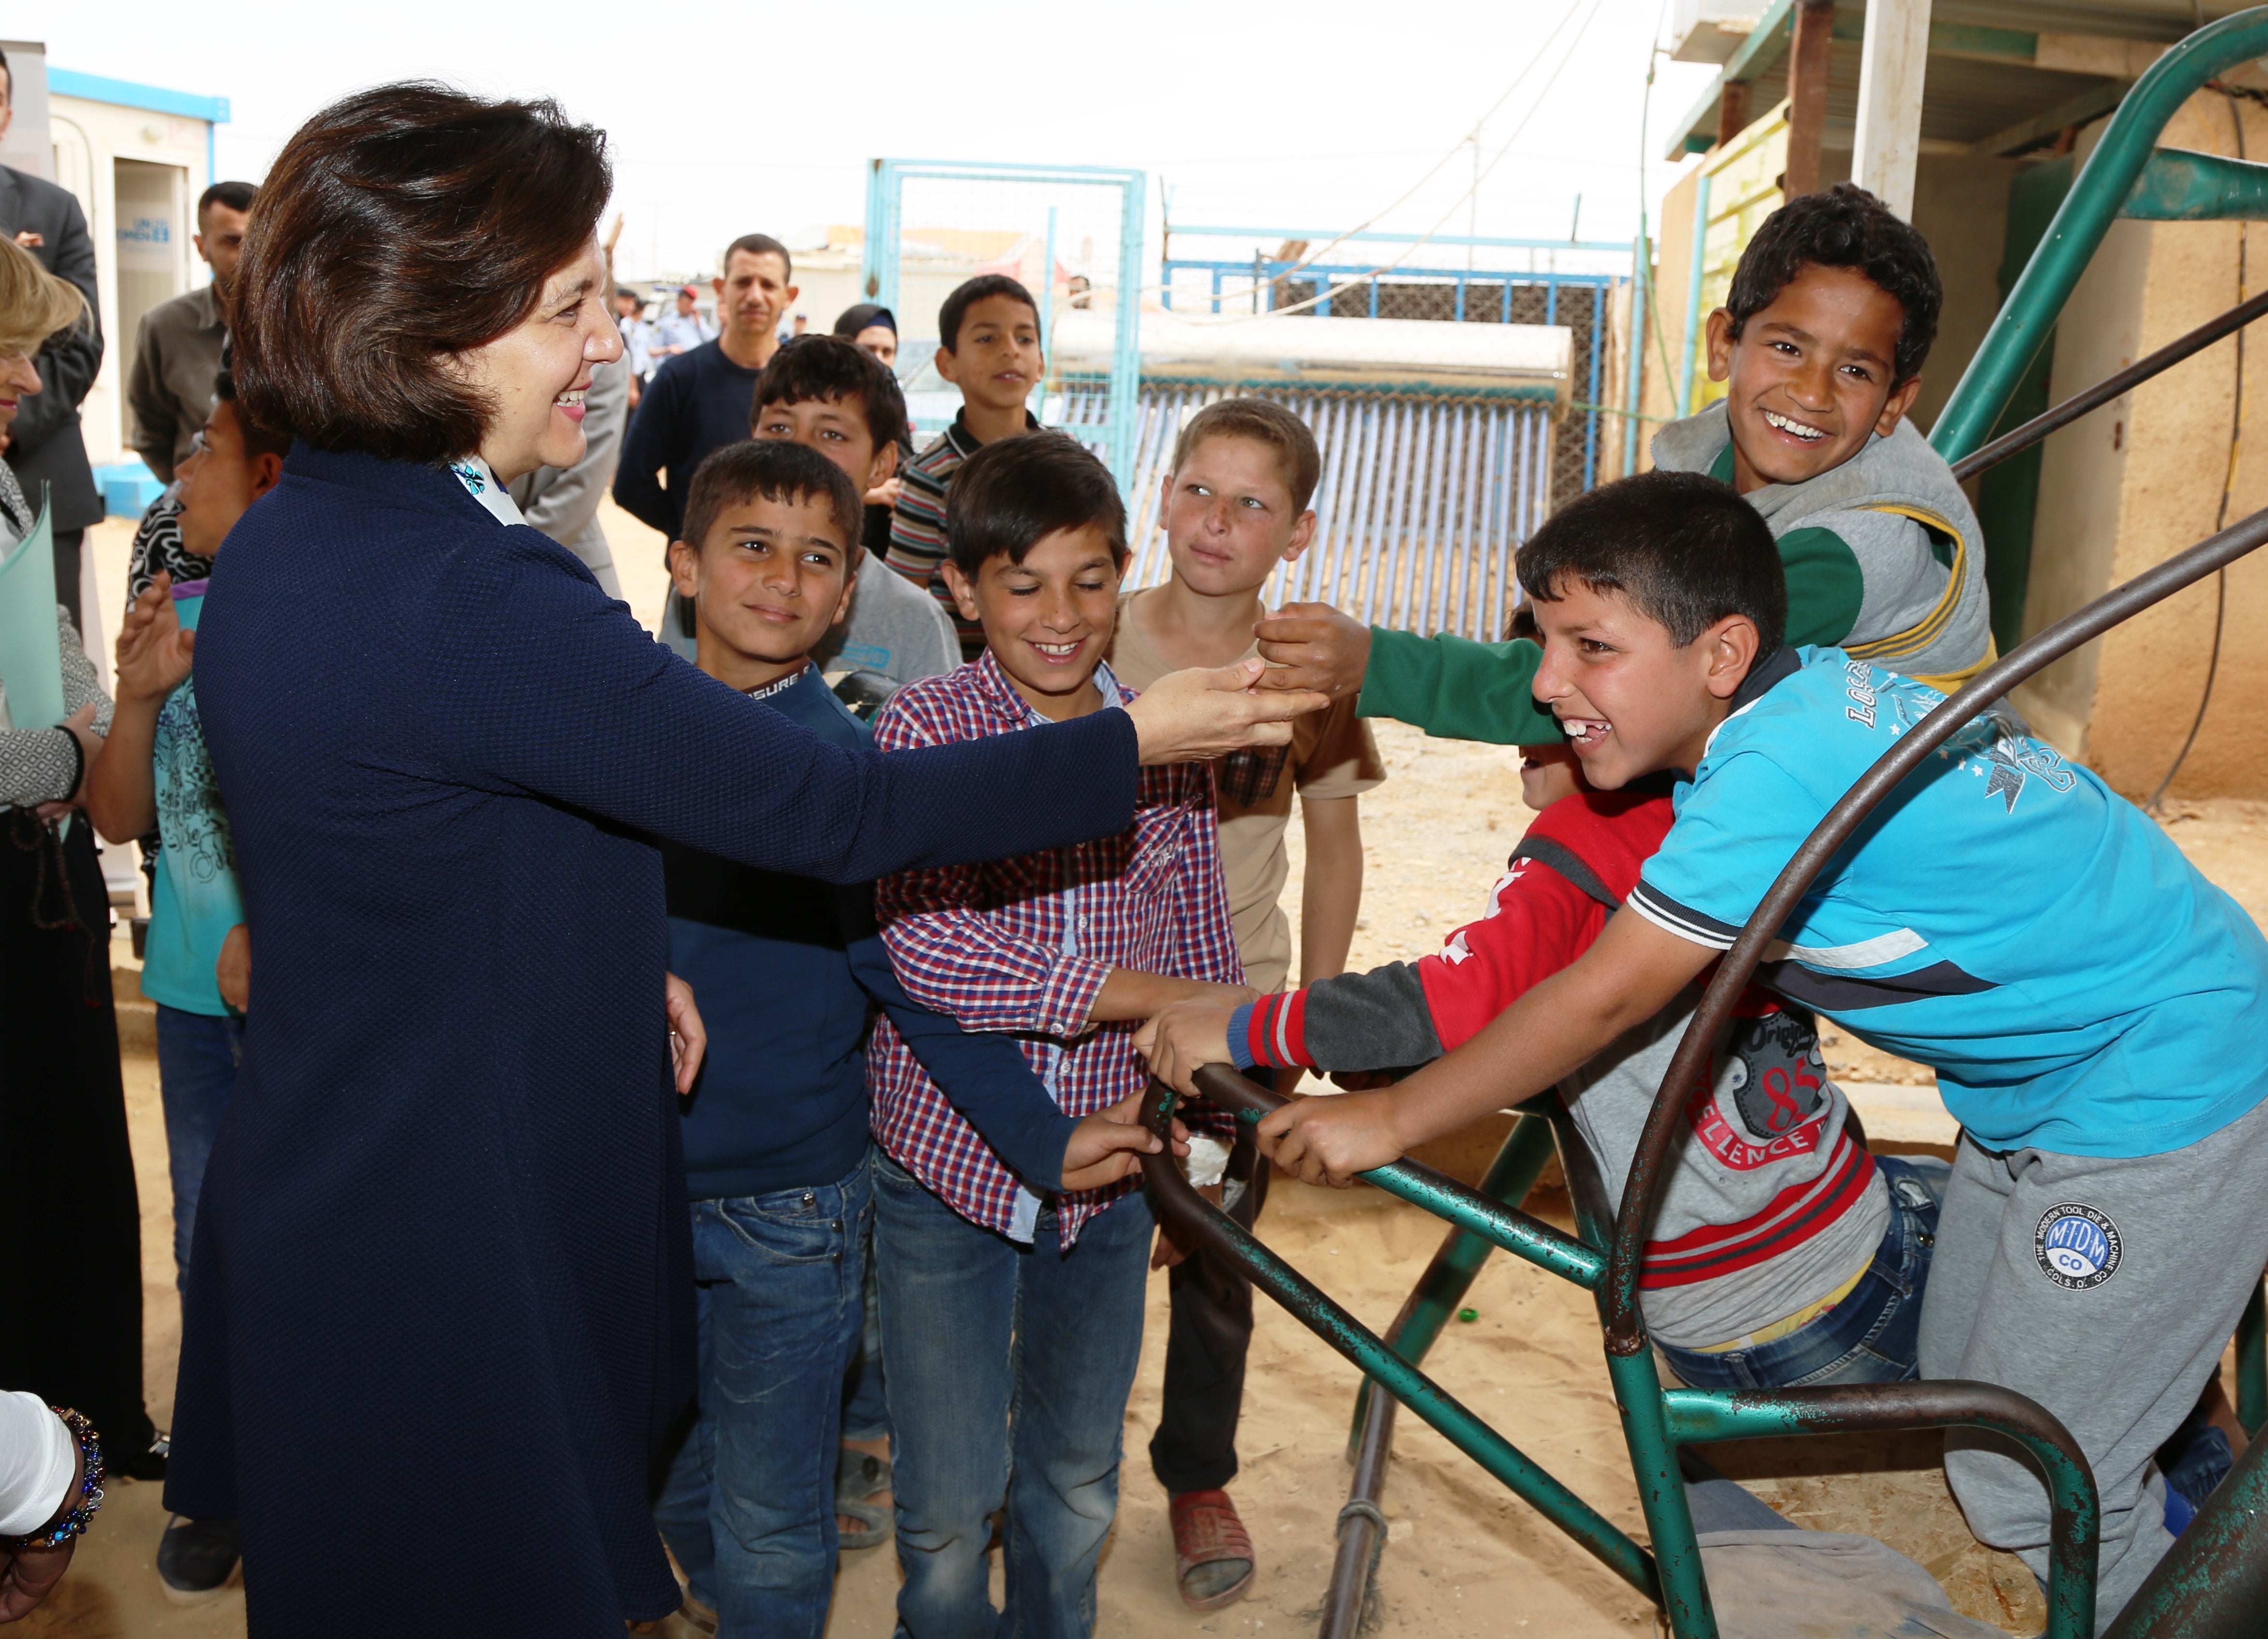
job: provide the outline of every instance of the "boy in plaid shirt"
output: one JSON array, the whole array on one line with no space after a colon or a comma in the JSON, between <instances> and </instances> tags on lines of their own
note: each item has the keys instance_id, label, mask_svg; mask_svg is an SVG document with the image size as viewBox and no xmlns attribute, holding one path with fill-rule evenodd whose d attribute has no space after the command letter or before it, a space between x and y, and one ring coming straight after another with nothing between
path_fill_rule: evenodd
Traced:
<instances>
[{"instance_id":1,"label":"boy in plaid shirt","mask_svg":"<svg viewBox=\"0 0 2268 1639\"><path fill-rule=\"evenodd\" d=\"M895 1457L901 1631L914 1637L994 1631L986 1556L990 1515L1005 1504L1005 1632L1070 1636L1093 1631L1097 1557L1115 1514L1123 1415L1138 1362L1152 1216L1133 1182L1045 1195L1018 1177L941 1094L885 1019L877 1021L869 1059L878 1160L875 1245ZM1133 827L1094 842L980 865L909 871L879 884L876 907L893 964L909 996L972 1030L1012 1033L1064 1113L1079 1116L1140 1099L1147 1077L1131 1039L1140 1021L1174 999L1248 1000L1221 873L1211 768L1187 764L1144 770ZM946 576L964 618L983 625L985 653L950 674L909 685L876 717L875 744L885 750L995 735L1121 706L1129 699L1104 664L1126 552L1124 511L1108 469L1069 437L1037 432L985 445L960 469L949 492Z\"/></svg>"}]
</instances>

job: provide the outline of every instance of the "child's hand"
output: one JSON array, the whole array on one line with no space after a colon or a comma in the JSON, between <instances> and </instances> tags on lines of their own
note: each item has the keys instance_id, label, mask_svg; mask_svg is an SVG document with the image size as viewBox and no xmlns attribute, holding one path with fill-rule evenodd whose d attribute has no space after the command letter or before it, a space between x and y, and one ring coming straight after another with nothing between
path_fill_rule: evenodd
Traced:
<instances>
[{"instance_id":1,"label":"child's hand","mask_svg":"<svg viewBox=\"0 0 2268 1639\"><path fill-rule=\"evenodd\" d=\"M694 991L688 983L672 974L666 975L665 996L676 1091L681 1097L689 1095L701 1067L706 1043L705 1030L696 1004Z\"/></svg>"},{"instance_id":2,"label":"child's hand","mask_svg":"<svg viewBox=\"0 0 2268 1639\"><path fill-rule=\"evenodd\" d=\"M1270 665L1260 686L1270 689L1313 689L1335 700L1361 690L1372 643L1371 628L1325 603L1289 603L1255 624L1261 656Z\"/></svg>"},{"instance_id":3,"label":"child's hand","mask_svg":"<svg viewBox=\"0 0 2268 1639\"><path fill-rule=\"evenodd\" d=\"M1130 1175L1139 1167L1142 1155L1159 1153L1167 1147L1142 1124L1147 1089L1081 1120L1074 1129L1064 1151L1061 1181L1064 1191L1098 1188ZM1188 1154L1188 1130L1177 1119L1172 1124L1172 1151L1176 1157Z\"/></svg>"},{"instance_id":4,"label":"child's hand","mask_svg":"<svg viewBox=\"0 0 2268 1639\"><path fill-rule=\"evenodd\" d=\"M1236 1008L1245 998L1229 1001L1199 997L1172 1003L1143 1025L1136 1033L1133 1043L1149 1063L1152 1073L1187 1096L1194 1096L1193 1073L1203 1065L1233 1063L1228 1044L1228 1025Z\"/></svg>"},{"instance_id":5,"label":"child's hand","mask_svg":"<svg viewBox=\"0 0 2268 1639\"><path fill-rule=\"evenodd\" d=\"M1259 1147L1278 1169L1290 1172L1305 1182L1347 1188L1359 1173L1399 1159L1406 1147L1395 1128L1393 1118L1399 1095L1390 1091L1298 1099L1264 1117L1256 1132Z\"/></svg>"},{"instance_id":6,"label":"child's hand","mask_svg":"<svg viewBox=\"0 0 2268 1639\"><path fill-rule=\"evenodd\" d=\"M116 697L121 702L163 698L190 674L195 633L181 628L171 595L171 574L162 571L135 601L122 627L115 650Z\"/></svg>"},{"instance_id":7,"label":"child's hand","mask_svg":"<svg viewBox=\"0 0 2268 1639\"><path fill-rule=\"evenodd\" d=\"M247 1012L251 961L247 924L239 923L231 928L225 938L216 963L216 984L225 1002L239 1013Z\"/></svg>"}]
</instances>

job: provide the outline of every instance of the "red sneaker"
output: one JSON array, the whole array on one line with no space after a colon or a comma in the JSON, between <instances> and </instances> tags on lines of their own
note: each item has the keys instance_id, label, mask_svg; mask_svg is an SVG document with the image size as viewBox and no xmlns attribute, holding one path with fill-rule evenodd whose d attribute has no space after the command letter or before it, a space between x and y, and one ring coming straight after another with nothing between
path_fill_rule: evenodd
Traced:
<instances>
[{"instance_id":1,"label":"red sneaker","mask_svg":"<svg viewBox=\"0 0 2268 1639\"><path fill-rule=\"evenodd\" d=\"M1252 1584L1257 1568L1253 1545L1227 1494L1219 1488L1177 1494L1170 1497L1169 1510L1174 1543L1177 1586L1184 1604L1194 1611L1207 1612L1221 1608L1241 1598Z\"/></svg>"}]
</instances>

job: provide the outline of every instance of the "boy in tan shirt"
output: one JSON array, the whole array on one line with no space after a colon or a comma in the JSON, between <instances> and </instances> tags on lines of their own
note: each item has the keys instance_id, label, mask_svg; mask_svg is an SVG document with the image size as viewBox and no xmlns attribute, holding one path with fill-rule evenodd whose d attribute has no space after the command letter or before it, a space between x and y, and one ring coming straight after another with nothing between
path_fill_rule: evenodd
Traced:
<instances>
[{"instance_id":1,"label":"boy in tan shirt","mask_svg":"<svg viewBox=\"0 0 2268 1639\"><path fill-rule=\"evenodd\" d=\"M1109 664L1122 683L1137 690L1185 665L1222 665L1255 652L1253 625L1265 614L1259 591L1278 566L1307 550L1318 523L1309 503L1320 475L1320 456L1310 431L1291 411L1267 401L1238 398L1211 404L1183 424L1165 487L1160 526L1167 531L1172 579L1123 598ZM1290 871L1285 834L1297 791L1306 841L1298 975L1304 985L1344 971L1360 900L1364 864L1357 808L1359 794L1382 783L1385 768L1351 697L1298 721L1291 746L1239 753L1218 763L1219 845L1235 935L1248 981L1265 994L1282 989L1291 976L1293 940L1280 900ZM1161 1237L1156 1261L1170 1264L1171 1317L1161 1420L1150 1448L1154 1474L1170 1493L1179 1592L1193 1610L1216 1610L1241 1596L1255 1577L1255 1552L1224 1488L1238 1469L1234 1443L1252 1318L1250 1285L1204 1253L1185 1259ZM1249 1227L1266 1196L1267 1166L1243 1137L1227 1160L1224 1204Z\"/></svg>"}]
</instances>

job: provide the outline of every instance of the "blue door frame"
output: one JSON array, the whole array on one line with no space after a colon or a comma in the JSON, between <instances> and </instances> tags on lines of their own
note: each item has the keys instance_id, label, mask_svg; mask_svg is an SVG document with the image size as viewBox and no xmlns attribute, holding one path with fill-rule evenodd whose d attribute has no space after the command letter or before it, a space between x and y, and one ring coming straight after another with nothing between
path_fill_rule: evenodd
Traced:
<instances>
[{"instance_id":1,"label":"blue door frame","mask_svg":"<svg viewBox=\"0 0 2268 1639\"><path fill-rule=\"evenodd\" d=\"M1138 425L1139 309L1146 198L1146 173L1139 170L1088 166L1055 166L919 159L875 158L870 165L862 274L868 298L895 310L898 305L903 185L909 180L945 180L1116 188L1120 198L1121 239L1115 349L1109 379L1108 407L1099 438L1104 459L1123 490L1132 479ZM1053 244L1049 244L1049 291L1040 295L1045 308L1052 310Z\"/></svg>"}]
</instances>

